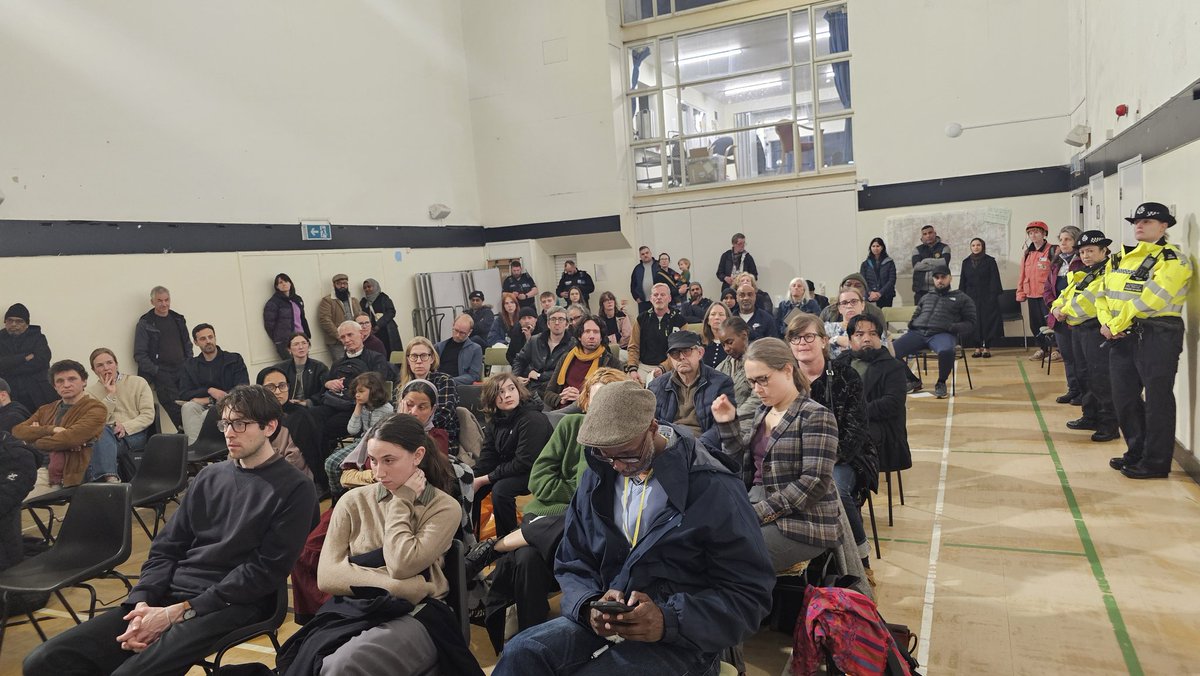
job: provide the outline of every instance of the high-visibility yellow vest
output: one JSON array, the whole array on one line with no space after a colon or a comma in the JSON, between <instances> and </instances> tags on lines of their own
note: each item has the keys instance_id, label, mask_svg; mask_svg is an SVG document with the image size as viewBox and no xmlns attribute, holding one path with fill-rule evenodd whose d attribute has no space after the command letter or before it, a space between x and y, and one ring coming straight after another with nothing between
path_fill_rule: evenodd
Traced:
<instances>
[{"instance_id":1,"label":"high-visibility yellow vest","mask_svg":"<svg viewBox=\"0 0 1200 676\"><path fill-rule=\"evenodd\" d=\"M1156 317L1179 317L1182 313L1192 273L1192 265L1187 255L1174 245L1165 242L1155 243L1141 242L1136 246L1111 260L1102 285L1102 295L1098 296L1096 305L1097 317L1102 325L1106 325L1114 335L1128 330L1135 320Z\"/></svg>"},{"instance_id":2,"label":"high-visibility yellow vest","mask_svg":"<svg viewBox=\"0 0 1200 676\"><path fill-rule=\"evenodd\" d=\"M1051 309L1060 311L1069 325L1075 326L1097 317L1096 300L1102 292L1105 274L1108 270L1108 262L1106 261L1091 268L1087 268L1068 273L1069 284L1052 304Z\"/></svg>"}]
</instances>

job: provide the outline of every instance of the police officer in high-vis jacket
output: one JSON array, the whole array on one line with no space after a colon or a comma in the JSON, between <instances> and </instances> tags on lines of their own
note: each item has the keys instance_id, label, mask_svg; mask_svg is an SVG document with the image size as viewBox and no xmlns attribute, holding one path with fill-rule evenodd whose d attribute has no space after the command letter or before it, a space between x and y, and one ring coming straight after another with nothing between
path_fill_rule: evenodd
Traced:
<instances>
[{"instance_id":1,"label":"police officer in high-vis jacket","mask_svg":"<svg viewBox=\"0 0 1200 676\"><path fill-rule=\"evenodd\" d=\"M1094 430L1091 441L1104 442L1119 439L1118 424L1112 401L1109 354L1097 316L1096 301L1101 294L1108 262L1110 240L1100 230L1090 230L1082 233L1075 244L1084 268L1068 273L1068 284L1051 306L1051 312L1059 322L1064 321L1072 328L1069 333L1075 362L1075 373L1082 400L1082 417L1065 423L1068 428L1078 430Z\"/></svg>"},{"instance_id":2,"label":"police officer in high-vis jacket","mask_svg":"<svg viewBox=\"0 0 1200 676\"><path fill-rule=\"evenodd\" d=\"M1103 293L1096 305L1102 334L1108 343L1114 407L1128 448L1124 456L1110 459L1110 466L1132 479L1166 478L1169 472L1173 455L1176 409L1173 387L1183 342L1184 329L1182 313L1192 273L1192 263L1178 247L1167 243L1166 232L1176 221L1163 204L1148 202L1140 205L1128 221L1133 224L1137 245L1114 257L1104 278Z\"/></svg>"}]
</instances>

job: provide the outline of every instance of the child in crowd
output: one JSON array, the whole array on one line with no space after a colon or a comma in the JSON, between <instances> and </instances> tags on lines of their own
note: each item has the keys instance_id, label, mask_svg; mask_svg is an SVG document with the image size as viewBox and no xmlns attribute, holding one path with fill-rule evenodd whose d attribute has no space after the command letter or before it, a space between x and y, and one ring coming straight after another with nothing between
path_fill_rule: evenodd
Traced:
<instances>
[{"instance_id":1,"label":"child in crowd","mask_svg":"<svg viewBox=\"0 0 1200 676\"><path fill-rule=\"evenodd\" d=\"M354 390L356 404L347 427L347 433L355 438L351 442L334 451L325 461L325 467L328 478L332 497L335 502L346 489L341 482L342 464L346 457L358 446L361 439L370 429L392 415L395 409L389 400L388 387L380 376L372 371L358 375L350 384Z\"/></svg>"},{"instance_id":2,"label":"child in crowd","mask_svg":"<svg viewBox=\"0 0 1200 676\"><path fill-rule=\"evenodd\" d=\"M691 279L690 274L690 260L686 258L681 258L678 260L679 274L684 284L690 284Z\"/></svg>"}]
</instances>

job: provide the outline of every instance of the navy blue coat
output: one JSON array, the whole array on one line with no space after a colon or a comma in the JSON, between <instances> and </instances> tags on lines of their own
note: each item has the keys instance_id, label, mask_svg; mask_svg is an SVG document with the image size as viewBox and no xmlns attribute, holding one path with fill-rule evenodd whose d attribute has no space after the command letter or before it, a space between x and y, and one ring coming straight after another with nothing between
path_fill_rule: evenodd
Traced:
<instances>
[{"instance_id":1,"label":"navy blue coat","mask_svg":"<svg viewBox=\"0 0 1200 676\"><path fill-rule=\"evenodd\" d=\"M893 259L886 257L880 263L871 258L866 258L860 266L860 274L867 280L867 290L878 292L882 295L876 304L882 307L889 306L896 294L896 266Z\"/></svg>"},{"instance_id":2,"label":"navy blue coat","mask_svg":"<svg viewBox=\"0 0 1200 676\"><path fill-rule=\"evenodd\" d=\"M693 396L697 419L702 430L707 430L715 425L712 416L711 407L716 398L724 393L736 407L733 383L729 376L701 363L701 370ZM673 422L678 414L678 390L671 373L667 372L651 381L648 389L656 396L656 418L661 421Z\"/></svg>"},{"instance_id":3,"label":"navy blue coat","mask_svg":"<svg viewBox=\"0 0 1200 676\"><path fill-rule=\"evenodd\" d=\"M685 431L676 431L676 441L653 460L654 477L666 492L668 502L645 531L633 552L614 517L614 501L620 476L613 468L585 453L588 464L566 514L563 538L555 560L555 575L562 590L561 607L563 616L581 623L587 604L613 588L627 595L637 590L652 598L663 612L663 643L701 654L715 654L755 634L771 606L775 577L757 519L730 458L701 448Z\"/></svg>"}]
</instances>

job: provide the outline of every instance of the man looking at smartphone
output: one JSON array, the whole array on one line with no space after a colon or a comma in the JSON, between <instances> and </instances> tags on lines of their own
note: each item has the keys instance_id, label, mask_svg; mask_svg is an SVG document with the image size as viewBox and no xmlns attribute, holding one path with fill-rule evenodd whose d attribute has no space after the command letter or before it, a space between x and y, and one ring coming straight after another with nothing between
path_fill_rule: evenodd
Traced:
<instances>
[{"instance_id":1,"label":"man looking at smartphone","mask_svg":"<svg viewBox=\"0 0 1200 676\"><path fill-rule=\"evenodd\" d=\"M635 382L618 382L602 387L591 401L577 438L586 451L588 465L566 514L565 531L555 562L555 576L562 589L562 617L519 633L505 647L494 675L558 674L570 665L573 674L716 674L718 654L754 633L769 610L775 578L757 520L730 458L710 451L668 424L655 422L655 396Z\"/></svg>"}]
</instances>

